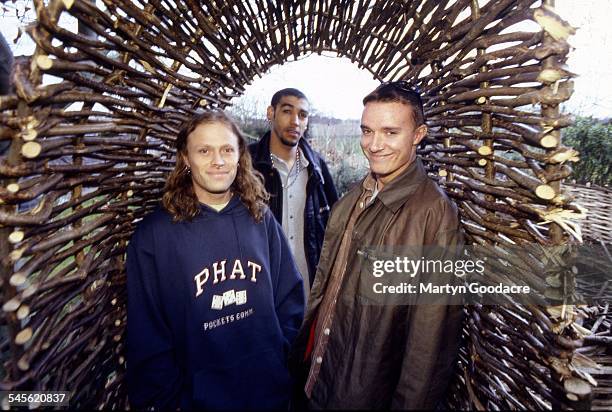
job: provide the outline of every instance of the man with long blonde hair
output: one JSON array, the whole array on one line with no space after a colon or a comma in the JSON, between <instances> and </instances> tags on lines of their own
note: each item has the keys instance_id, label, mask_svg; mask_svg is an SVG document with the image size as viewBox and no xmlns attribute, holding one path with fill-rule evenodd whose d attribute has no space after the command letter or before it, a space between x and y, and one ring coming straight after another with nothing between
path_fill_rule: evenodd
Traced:
<instances>
[{"instance_id":1,"label":"man with long blonde hair","mask_svg":"<svg viewBox=\"0 0 612 412\"><path fill-rule=\"evenodd\" d=\"M286 363L288 349L302 321L304 306L302 281L281 228L265 204L267 195L252 166L244 138L235 124L223 112L207 112L196 116L183 127L176 140L176 166L168 178L161 207L140 222L128 248L127 268L128 278L128 356L127 379L130 402L135 408L176 409L276 409L288 407L291 385Z\"/></svg>"}]
</instances>

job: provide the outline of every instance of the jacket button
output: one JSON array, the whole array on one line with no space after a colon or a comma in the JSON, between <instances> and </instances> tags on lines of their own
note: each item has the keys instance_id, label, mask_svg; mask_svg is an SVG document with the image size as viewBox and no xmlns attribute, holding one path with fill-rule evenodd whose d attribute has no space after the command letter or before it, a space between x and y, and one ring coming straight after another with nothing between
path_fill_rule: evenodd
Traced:
<instances>
[{"instance_id":1,"label":"jacket button","mask_svg":"<svg viewBox=\"0 0 612 412\"><path fill-rule=\"evenodd\" d=\"M324 333L325 335L329 335L330 334L330 330L331 329L328 328L324 329Z\"/></svg>"},{"instance_id":2,"label":"jacket button","mask_svg":"<svg viewBox=\"0 0 612 412\"><path fill-rule=\"evenodd\" d=\"M320 356L316 358L316 362L320 364L321 362L322 364L322 357Z\"/></svg>"}]
</instances>

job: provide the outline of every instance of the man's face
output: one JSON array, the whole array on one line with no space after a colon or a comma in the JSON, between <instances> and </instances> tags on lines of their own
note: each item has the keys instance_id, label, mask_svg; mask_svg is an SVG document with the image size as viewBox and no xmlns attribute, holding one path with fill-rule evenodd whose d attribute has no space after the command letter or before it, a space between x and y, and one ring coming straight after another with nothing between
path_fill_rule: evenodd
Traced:
<instances>
[{"instance_id":1,"label":"man's face","mask_svg":"<svg viewBox=\"0 0 612 412\"><path fill-rule=\"evenodd\" d=\"M283 96L275 107L269 106L267 110L267 117L271 124L271 135L273 139L278 139L282 144L292 147L296 146L305 133L308 123L308 116L309 104L307 100L293 96Z\"/></svg>"},{"instance_id":2,"label":"man's face","mask_svg":"<svg viewBox=\"0 0 612 412\"><path fill-rule=\"evenodd\" d=\"M216 123L200 124L188 135L187 140L186 154L183 154L184 161L191 169L191 173L194 190L199 201L203 203L212 203L219 198L219 195L227 194L236 176L239 158L239 149L238 138L229 127L222 123Z\"/></svg>"},{"instance_id":3,"label":"man's face","mask_svg":"<svg viewBox=\"0 0 612 412\"><path fill-rule=\"evenodd\" d=\"M411 106L398 102L368 102L365 107L362 115L361 124L362 134L360 143L363 151L369 162L370 169L384 186L400 174L416 159L416 147L426 135L427 129L425 125L415 127Z\"/></svg>"}]
</instances>

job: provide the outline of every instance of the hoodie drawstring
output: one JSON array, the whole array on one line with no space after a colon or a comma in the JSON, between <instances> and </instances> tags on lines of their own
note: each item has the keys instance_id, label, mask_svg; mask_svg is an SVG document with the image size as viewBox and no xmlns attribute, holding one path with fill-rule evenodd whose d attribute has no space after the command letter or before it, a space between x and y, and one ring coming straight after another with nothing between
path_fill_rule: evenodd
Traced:
<instances>
[{"instance_id":1,"label":"hoodie drawstring","mask_svg":"<svg viewBox=\"0 0 612 412\"><path fill-rule=\"evenodd\" d=\"M242 248L240 241L240 237L238 234L238 230L234 214L231 214L232 223L233 225L234 233L236 240L236 242L238 246L239 256L241 260L243 259L243 255Z\"/></svg>"}]
</instances>

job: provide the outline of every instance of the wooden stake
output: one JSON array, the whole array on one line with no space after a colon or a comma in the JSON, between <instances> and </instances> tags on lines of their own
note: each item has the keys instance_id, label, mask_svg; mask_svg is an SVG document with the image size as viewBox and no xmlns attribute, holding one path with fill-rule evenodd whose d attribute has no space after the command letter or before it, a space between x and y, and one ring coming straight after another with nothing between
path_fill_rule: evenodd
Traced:
<instances>
[{"instance_id":1,"label":"wooden stake","mask_svg":"<svg viewBox=\"0 0 612 412\"><path fill-rule=\"evenodd\" d=\"M557 138L551 134L546 134L540 141L541 146L547 148L552 148L557 147L559 143L558 138Z\"/></svg>"},{"instance_id":2,"label":"wooden stake","mask_svg":"<svg viewBox=\"0 0 612 412\"><path fill-rule=\"evenodd\" d=\"M553 188L551 186L547 185L540 185L536 187L535 192L538 197L542 199L549 200L553 199L555 196L555 192Z\"/></svg>"},{"instance_id":3,"label":"wooden stake","mask_svg":"<svg viewBox=\"0 0 612 412\"><path fill-rule=\"evenodd\" d=\"M33 334L32 330L29 326L19 332L16 336L15 339L15 343L18 345L23 345L28 342L31 338Z\"/></svg>"},{"instance_id":4,"label":"wooden stake","mask_svg":"<svg viewBox=\"0 0 612 412\"><path fill-rule=\"evenodd\" d=\"M21 151L22 155L27 158L30 159L36 158L41 153L42 147L38 142L32 141L28 141L30 142L27 142L22 146Z\"/></svg>"},{"instance_id":5,"label":"wooden stake","mask_svg":"<svg viewBox=\"0 0 612 412\"><path fill-rule=\"evenodd\" d=\"M35 58L35 62L38 67L43 70L48 70L52 68L53 66L53 60L47 55L39 55Z\"/></svg>"}]
</instances>

